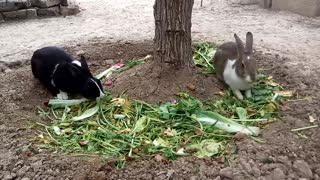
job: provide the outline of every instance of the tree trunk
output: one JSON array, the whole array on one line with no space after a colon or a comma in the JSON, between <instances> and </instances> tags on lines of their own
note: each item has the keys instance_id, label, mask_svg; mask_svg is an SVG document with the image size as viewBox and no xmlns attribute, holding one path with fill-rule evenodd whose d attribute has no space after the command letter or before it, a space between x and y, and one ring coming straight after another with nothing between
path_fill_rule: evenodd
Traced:
<instances>
[{"instance_id":1,"label":"tree trunk","mask_svg":"<svg viewBox=\"0 0 320 180\"><path fill-rule=\"evenodd\" d=\"M155 26L154 53L154 59L158 62L171 64L176 67L180 68L184 66L190 67L192 56L191 25L192 8L195 0L155 0L154 10Z\"/></svg>"}]
</instances>

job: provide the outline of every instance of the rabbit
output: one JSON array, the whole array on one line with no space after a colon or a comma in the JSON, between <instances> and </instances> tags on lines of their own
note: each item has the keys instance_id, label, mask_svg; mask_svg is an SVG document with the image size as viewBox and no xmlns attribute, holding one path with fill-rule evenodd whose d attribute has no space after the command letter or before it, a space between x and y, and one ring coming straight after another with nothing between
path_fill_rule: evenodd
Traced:
<instances>
[{"instance_id":1,"label":"rabbit","mask_svg":"<svg viewBox=\"0 0 320 180\"><path fill-rule=\"evenodd\" d=\"M245 46L237 34L233 34L236 42L227 42L219 46L213 58L213 61L216 72L217 78L225 84L229 86L238 99L243 100L243 96L240 91L245 91L245 95L248 99L252 97L251 87L252 89L253 84L257 79L257 64L255 59L253 55L253 35L251 32L247 32L246 37L246 44Z\"/></svg>"},{"instance_id":2,"label":"rabbit","mask_svg":"<svg viewBox=\"0 0 320 180\"><path fill-rule=\"evenodd\" d=\"M50 91L53 96L57 96L58 99L68 99L68 94L79 94L84 97L88 99L93 99L104 96L104 92L100 80L93 77L89 69L84 56L82 54L80 61L76 60L70 55L68 54L61 48L53 46L47 46L49 47L44 47L35 51L31 59L31 67L33 75L37 79Z\"/></svg>"}]
</instances>

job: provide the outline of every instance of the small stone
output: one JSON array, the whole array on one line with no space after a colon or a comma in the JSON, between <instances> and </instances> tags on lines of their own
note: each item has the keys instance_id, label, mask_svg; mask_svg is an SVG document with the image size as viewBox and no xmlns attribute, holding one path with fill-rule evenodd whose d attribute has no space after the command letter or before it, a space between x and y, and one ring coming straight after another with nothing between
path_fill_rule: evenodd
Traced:
<instances>
[{"instance_id":1,"label":"small stone","mask_svg":"<svg viewBox=\"0 0 320 180\"><path fill-rule=\"evenodd\" d=\"M247 160L241 159L240 162L241 165L243 170L249 174L253 175L253 173L251 165L247 162L245 161Z\"/></svg>"},{"instance_id":2,"label":"small stone","mask_svg":"<svg viewBox=\"0 0 320 180\"><path fill-rule=\"evenodd\" d=\"M4 70L5 73L9 73L13 71L12 70L8 68Z\"/></svg>"},{"instance_id":3,"label":"small stone","mask_svg":"<svg viewBox=\"0 0 320 180\"><path fill-rule=\"evenodd\" d=\"M56 178L51 176L46 180L54 180Z\"/></svg>"},{"instance_id":4,"label":"small stone","mask_svg":"<svg viewBox=\"0 0 320 180\"><path fill-rule=\"evenodd\" d=\"M187 83L186 86L189 90L194 91L196 89L195 85L194 85L191 83Z\"/></svg>"},{"instance_id":5,"label":"small stone","mask_svg":"<svg viewBox=\"0 0 320 180\"><path fill-rule=\"evenodd\" d=\"M293 167L296 172L299 176L303 178L307 178L311 179L313 176L313 174L309 166L305 161L301 160L297 160L293 163Z\"/></svg>"},{"instance_id":6,"label":"small stone","mask_svg":"<svg viewBox=\"0 0 320 180\"><path fill-rule=\"evenodd\" d=\"M44 8L38 9L37 13L38 13L39 16L59 16L60 14L60 10L59 6L53 6L55 7Z\"/></svg>"},{"instance_id":7,"label":"small stone","mask_svg":"<svg viewBox=\"0 0 320 180\"><path fill-rule=\"evenodd\" d=\"M277 168L273 170L271 174L272 175L270 175L272 180L285 180L285 176L286 177L284 173L280 168Z\"/></svg>"},{"instance_id":8,"label":"small stone","mask_svg":"<svg viewBox=\"0 0 320 180\"><path fill-rule=\"evenodd\" d=\"M236 141L240 141L246 137L246 135L244 133L238 132L234 135L233 134L233 139L238 140Z\"/></svg>"},{"instance_id":9,"label":"small stone","mask_svg":"<svg viewBox=\"0 0 320 180\"><path fill-rule=\"evenodd\" d=\"M82 50L80 50L76 52L76 56L79 56L80 58L80 56L85 54L86 53Z\"/></svg>"},{"instance_id":10,"label":"small stone","mask_svg":"<svg viewBox=\"0 0 320 180\"><path fill-rule=\"evenodd\" d=\"M25 9L30 7L31 5L29 1L30 0L3 0L1 1L0 2L0 12L4 12L15 11L21 9Z\"/></svg>"},{"instance_id":11,"label":"small stone","mask_svg":"<svg viewBox=\"0 0 320 180\"><path fill-rule=\"evenodd\" d=\"M277 162L281 163L289 167L293 166L292 165L292 163L287 156L280 156L278 157L277 158Z\"/></svg>"},{"instance_id":12,"label":"small stone","mask_svg":"<svg viewBox=\"0 0 320 180\"><path fill-rule=\"evenodd\" d=\"M24 9L22 10L12 11L8 12L4 12L2 13L5 19L18 19L33 18L37 16L37 14L36 9Z\"/></svg>"},{"instance_id":13,"label":"small stone","mask_svg":"<svg viewBox=\"0 0 320 180\"><path fill-rule=\"evenodd\" d=\"M35 162L30 164L34 171L40 171L42 166L42 161L37 161Z\"/></svg>"},{"instance_id":14,"label":"small stone","mask_svg":"<svg viewBox=\"0 0 320 180\"><path fill-rule=\"evenodd\" d=\"M13 173L6 175L4 178L4 180L11 180L15 178L16 176L16 174L14 173Z\"/></svg>"},{"instance_id":15,"label":"small stone","mask_svg":"<svg viewBox=\"0 0 320 180\"><path fill-rule=\"evenodd\" d=\"M30 180L30 178L26 177L24 177L20 180Z\"/></svg>"},{"instance_id":16,"label":"small stone","mask_svg":"<svg viewBox=\"0 0 320 180\"><path fill-rule=\"evenodd\" d=\"M109 59L105 60L105 63L109 65L112 65L116 63L117 62L113 59Z\"/></svg>"},{"instance_id":17,"label":"small stone","mask_svg":"<svg viewBox=\"0 0 320 180\"><path fill-rule=\"evenodd\" d=\"M231 167L227 167L222 169L221 169L219 173L219 174L222 178L226 178L233 179L233 169Z\"/></svg>"},{"instance_id":18,"label":"small stone","mask_svg":"<svg viewBox=\"0 0 320 180\"><path fill-rule=\"evenodd\" d=\"M107 178L105 172L101 171L99 172L94 172L91 174L91 178L97 180L103 180Z\"/></svg>"},{"instance_id":19,"label":"small stone","mask_svg":"<svg viewBox=\"0 0 320 180\"><path fill-rule=\"evenodd\" d=\"M3 16L2 15L1 13L0 16L0 23L4 23L5 21Z\"/></svg>"},{"instance_id":20,"label":"small stone","mask_svg":"<svg viewBox=\"0 0 320 180\"><path fill-rule=\"evenodd\" d=\"M68 6L68 0L61 0L61 3L59 3L63 6Z\"/></svg>"},{"instance_id":21,"label":"small stone","mask_svg":"<svg viewBox=\"0 0 320 180\"><path fill-rule=\"evenodd\" d=\"M31 0L31 5L35 7L46 8L54 6L60 5L61 0Z\"/></svg>"},{"instance_id":22,"label":"small stone","mask_svg":"<svg viewBox=\"0 0 320 180\"><path fill-rule=\"evenodd\" d=\"M30 168L30 166L23 166L22 168L17 171L17 175L20 177L25 175L26 173Z\"/></svg>"},{"instance_id":23,"label":"small stone","mask_svg":"<svg viewBox=\"0 0 320 180\"><path fill-rule=\"evenodd\" d=\"M37 17L37 10L35 9L27 9L26 12L27 10L26 14L27 12L27 18L33 18Z\"/></svg>"},{"instance_id":24,"label":"small stone","mask_svg":"<svg viewBox=\"0 0 320 180\"><path fill-rule=\"evenodd\" d=\"M243 5L248 5L257 4L258 2L258 0L240 0L240 4Z\"/></svg>"},{"instance_id":25,"label":"small stone","mask_svg":"<svg viewBox=\"0 0 320 180\"><path fill-rule=\"evenodd\" d=\"M272 4L272 0L259 0L259 5L264 8L271 8ZM275 55L279 57L279 55L277 54Z\"/></svg>"},{"instance_id":26,"label":"small stone","mask_svg":"<svg viewBox=\"0 0 320 180\"><path fill-rule=\"evenodd\" d=\"M17 91L12 89L13 90L9 90L8 93L11 94L16 94ZM16 166L22 165L23 164L23 160L21 164L20 160L17 164L16 162L17 165Z\"/></svg>"},{"instance_id":27,"label":"small stone","mask_svg":"<svg viewBox=\"0 0 320 180\"><path fill-rule=\"evenodd\" d=\"M17 166L24 164L24 161L23 160L20 160L14 165ZM16 92L16 90L9 90L10 95L11 94ZM10 92L13 91L15 92Z\"/></svg>"},{"instance_id":28,"label":"small stone","mask_svg":"<svg viewBox=\"0 0 320 180\"><path fill-rule=\"evenodd\" d=\"M79 7L74 6L76 7L65 6L61 6L61 10L60 12L63 16L67 16L74 15L80 13L80 11Z\"/></svg>"}]
</instances>

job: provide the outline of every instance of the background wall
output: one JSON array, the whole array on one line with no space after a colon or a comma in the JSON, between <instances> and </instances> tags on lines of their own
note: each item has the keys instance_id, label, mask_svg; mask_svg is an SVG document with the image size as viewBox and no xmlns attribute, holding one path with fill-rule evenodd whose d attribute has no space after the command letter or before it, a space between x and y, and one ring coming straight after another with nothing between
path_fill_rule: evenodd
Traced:
<instances>
[{"instance_id":1,"label":"background wall","mask_svg":"<svg viewBox=\"0 0 320 180\"><path fill-rule=\"evenodd\" d=\"M69 2L67 1L69 0L0 0L0 22L3 21L14 19L19 19L34 18L38 16L52 16L67 15L71 15L79 13L80 11L78 6Z\"/></svg>"},{"instance_id":2,"label":"background wall","mask_svg":"<svg viewBox=\"0 0 320 180\"><path fill-rule=\"evenodd\" d=\"M300 14L306 16L311 17L320 16L320 0L235 0L233 1L238 1L239 3L244 5L249 4L258 4L262 7L267 8L269 8L273 10L283 10L292 12Z\"/></svg>"}]
</instances>

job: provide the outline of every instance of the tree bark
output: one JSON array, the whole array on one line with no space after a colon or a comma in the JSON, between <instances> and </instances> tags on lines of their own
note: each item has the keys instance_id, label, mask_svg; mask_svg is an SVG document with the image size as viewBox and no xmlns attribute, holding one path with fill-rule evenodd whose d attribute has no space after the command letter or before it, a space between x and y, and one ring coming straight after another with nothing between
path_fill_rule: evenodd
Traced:
<instances>
[{"instance_id":1,"label":"tree bark","mask_svg":"<svg viewBox=\"0 0 320 180\"><path fill-rule=\"evenodd\" d=\"M158 62L171 64L176 67L180 68L185 66L190 67L192 56L191 24L192 8L195 0L155 0L154 10L155 26L154 51L154 59Z\"/></svg>"}]
</instances>

